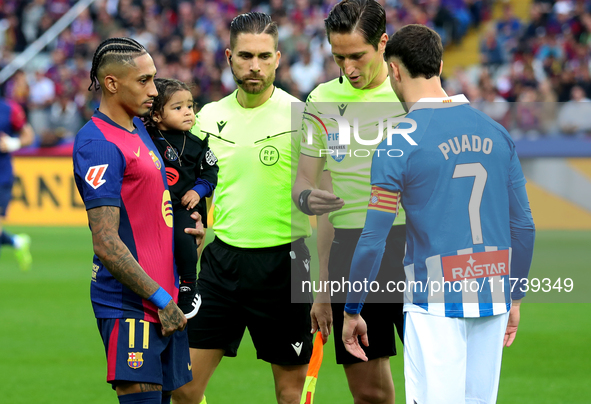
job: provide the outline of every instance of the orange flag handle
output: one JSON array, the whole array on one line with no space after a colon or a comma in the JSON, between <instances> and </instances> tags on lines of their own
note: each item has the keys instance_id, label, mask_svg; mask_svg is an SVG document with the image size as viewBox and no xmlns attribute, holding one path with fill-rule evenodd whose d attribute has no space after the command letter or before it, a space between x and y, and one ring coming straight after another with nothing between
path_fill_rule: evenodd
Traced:
<instances>
[{"instance_id":1,"label":"orange flag handle","mask_svg":"<svg viewBox=\"0 0 591 404\"><path fill-rule=\"evenodd\" d=\"M300 404L313 404L318 375L323 357L323 347L324 343L320 332L318 332L315 338L312 355L310 360L303 392L301 399Z\"/></svg>"}]
</instances>

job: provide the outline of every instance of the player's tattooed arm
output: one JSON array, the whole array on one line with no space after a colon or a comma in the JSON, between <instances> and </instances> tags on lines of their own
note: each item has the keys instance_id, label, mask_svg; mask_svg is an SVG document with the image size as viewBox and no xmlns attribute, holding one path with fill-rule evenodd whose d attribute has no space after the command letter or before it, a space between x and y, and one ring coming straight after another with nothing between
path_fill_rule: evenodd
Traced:
<instances>
[{"instance_id":1,"label":"player's tattooed arm","mask_svg":"<svg viewBox=\"0 0 591 404\"><path fill-rule=\"evenodd\" d=\"M101 206L87 211L90 226L92 231L93 247L95 253L102 263L117 280L140 296L145 299L149 298L160 286L148 276L135 259L127 247L120 238L118 232L120 217L120 208L112 206Z\"/></svg>"},{"instance_id":2,"label":"player's tattooed arm","mask_svg":"<svg viewBox=\"0 0 591 404\"><path fill-rule=\"evenodd\" d=\"M183 313L174 302L172 299L165 308L161 310L158 310L159 318L161 322L162 326L162 331L163 335L167 336L173 333L178 330L183 330L186 325L187 321L186 317Z\"/></svg>"},{"instance_id":3,"label":"player's tattooed arm","mask_svg":"<svg viewBox=\"0 0 591 404\"><path fill-rule=\"evenodd\" d=\"M144 271L120 238L118 232L120 217L120 208L111 206L103 206L87 210L90 225L92 233L94 252L103 264L116 279L141 297L147 299L161 287L151 278ZM184 329L186 320L182 312L172 299L165 308L158 311L164 335L171 335L174 331Z\"/></svg>"}]
</instances>

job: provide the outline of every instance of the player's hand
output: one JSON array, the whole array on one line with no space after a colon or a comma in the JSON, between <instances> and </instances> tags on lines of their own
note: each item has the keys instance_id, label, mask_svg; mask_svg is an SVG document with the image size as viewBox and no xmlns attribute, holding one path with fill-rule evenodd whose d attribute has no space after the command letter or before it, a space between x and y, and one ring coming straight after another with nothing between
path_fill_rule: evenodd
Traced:
<instances>
[{"instance_id":1,"label":"player's hand","mask_svg":"<svg viewBox=\"0 0 591 404\"><path fill-rule=\"evenodd\" d=\"M311 309L310 316L311 314L311 323L312 327L311 332L313 335L316 331L320 331L322 336L323 342L326 343L331 332L333 324L332 308L331 307L330 298L327 293L318 293Z\"/></svg>"},{"instance_id":2,"label":"player's hand","mask_svg":"<svg viewBox=\"0 0 591 404\"><path fill-rule=\"evenodd\" d=\"M187 208L187 210L190 210L196 207L199 202L200 198L199 194L195 191L191 189L191 190L187 191L181 200L181 204Z\"/></svg>"},{"instance_id":3,"label":"player's hand","mask_svg":"<svg viewBox=\"0 0 591 404\"><path fill-rule=\"evenodd\" d=\"M201 215L197 212L193 212L190 217L197 222L195 228L185 228L184 231L188 234L193 235L196 239L197 246L200 246L203 241L205 234L204 228L201 219Z\"/></svg>"},{"instance_id":4,"label":"player's hand","mask_svg":"<svg viewBox=\"0 0 591 404\"><path fill-rule=\"evenodd\" d=\"M162 333L164 336L168 336L172 335L175 331L182 331L186 327L187 321L183 312L179 308L173 300L171 300L164 309L159 309L158 313L162 328Z\"/></svg>"},{"instance_id":5,"label":"player's hand","mask_svg":"<svg viewBox=\"0 0 591 404\"><path fill-rule=\"evenodd\" d=\"M354 315L344 312L344 318L342 334L342 339L347 351L354 356L364 361L369 361L364 351L360 345L358 336L359 336L364 346L369 346L369 342L367 332L367 325L363 318L358 314Z\"/></svg>"},{"instance_id":6,"label":"player's hand","mask_svg":"<svg viewBox=\"0 0 591 404\"><path fill-rule=\"evenodd\" d=\"M317 189L313 189L310 194L308 198L308 206L313 213L317 215L323 215L321 214L332 212L341 209L345 204L343 200L330 192L325 190Z\"/></svg>"},{"instance_id":7,"label":"player's hand","mask_svg":"<svg viewBox=\"0 0 591 404\"><path fill-rule=\"evenodd\" d=\"M512 302L512 306L510 310L509 318L504 338L504 347L508 347L512 345L512 344L515 339L520 319L520 306L521 300L516 300Z\"/></svg>"}]
</instances>

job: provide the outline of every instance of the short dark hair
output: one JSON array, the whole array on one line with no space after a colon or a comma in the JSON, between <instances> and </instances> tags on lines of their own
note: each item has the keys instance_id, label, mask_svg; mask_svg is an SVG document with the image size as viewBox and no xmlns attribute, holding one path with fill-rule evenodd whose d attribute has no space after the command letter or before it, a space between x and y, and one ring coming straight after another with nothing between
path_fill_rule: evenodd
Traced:
<instances>
[{"instance_id":1,"label":"short dark hair","mask_svg":"<svg viewBox=\"0 0 591 404\"><path fill-rule=\"evenodd\" d=\"M148 52L143 46L133 39L125 37L119 38L111 38L104 41L99 45L94 54L90 74L91 83L88 89L90 91L94 85L95 90L100 89L100 83L98 77L98 71L104 66L111 63L126 64L133 64L133 59Z\"/></svg>"},{"instance_id":2,"label":"short dark hair","mask_svg":"<svg viewBox=\"0 0 591 404\"><path fill-rule=\"evenodd\" d=\"M230 48L234 49L237 40L237 36L242 33L260 34L264 33L273 36L276 50L278 46L278 28L276 24L269 15L259 12L250 12L239 15L233 19L230 25Z\"/></svg>"},{"instance_id":3,"label":"short dark hair","mask_svg":"<svg viewBox=\"0 0 591 404\"><path fill-rule=\"evenodd\" d=\"M365 37L366 42L370 44L377 50L381 37L386 31L386 16L384 8L375 0L343 0L335 5L324 22L329 43L331 33L348 34L357 30Z\"/></svg>"},{"instance_id":4,"label":"short dark hair","mask_svg":"<svg viewBox=\"0 0 591 404\"><path fill-rule=\"evenodd\" d=\"M443 48L440 36L433 30L423 25L416 24L412 24L403 27L391 36L386 45L384 56L386 60L392 57L398 58L406 68L410 74L411 78L423 77L429 79L435 76L439 76L443 52Z\"/></svg>"},{"instance_id":5,"label":"short dark hair","mask_svg":"<svg viewBox=\"0 0 591 404\"><path fill-rule=\"evenodd\" d=\"M159 94L154 99L148 118L144 123L149 126L156 126L153 117L154 112L158 112L162 115L164 107L176 92L184 90L191 92L190 86L179 80L171 78L157 78L153 81ZM193 106L195 110L196 103L193 101Z\"/></svg>"}]
</instances>

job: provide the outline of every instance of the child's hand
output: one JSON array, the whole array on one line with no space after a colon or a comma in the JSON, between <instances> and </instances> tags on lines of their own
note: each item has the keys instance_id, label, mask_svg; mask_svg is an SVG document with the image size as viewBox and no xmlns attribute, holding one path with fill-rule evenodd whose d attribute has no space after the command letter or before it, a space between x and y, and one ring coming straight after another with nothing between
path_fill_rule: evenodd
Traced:
<instances>
[{"instance_id":1,"label":"child's hand","mask_svg":"<svg viewBox=\"0 0 591 404\"><path fill-rule=\"evenodd\" d=\"M187 210L190 210L194 208L199 203L200 199L200 198L199 194L195 191L191 189L191 190L187 191L181 200L181 205L186 206Z\"/></svg>"}]
</instances>

